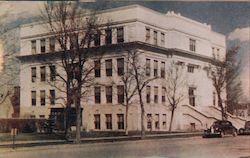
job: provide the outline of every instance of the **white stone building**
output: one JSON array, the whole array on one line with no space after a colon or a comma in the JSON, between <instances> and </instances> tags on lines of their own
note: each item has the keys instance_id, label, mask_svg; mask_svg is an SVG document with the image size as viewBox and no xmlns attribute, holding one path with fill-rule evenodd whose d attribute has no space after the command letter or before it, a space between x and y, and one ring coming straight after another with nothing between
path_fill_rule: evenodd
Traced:
<instances>
[{"instance_id":1,"label":"white stone building","mask_svg":"<svg viewBox=\"0 0 250 158\"><path fill-rule=\"evenodd\" d=\"M211 125L214 120L221 118L214 89L205 69L211 62L214 53L218 58L224 59L226 47L224 35L212 31L211 26L192 20L174 12L170 12L163 14L141 6L133 5L101 11L97 13L105 20L111 19L110 23L111 39L108 40L101 36L100 43L101 46L111 45L109 50L100 61L100 67L96 67L96 76L95 81L104 84L101 86L92 86L89 94L89 99L82 104L83 108L82 116L83 128L88 131L124 131L125 107L120 104L118 98L122 99L122 86L117 69L124 67L122 52L118 53L116 48L122 43L128 47L133 46L134 49L143 52L140 58L140 63L148 68L151 76L156 75L165 78L167 66L170 61L181 63L184 68L186 74L187 87L182 87L185 94L185 98L177 108L174 118L173 127L174 130L198 130L203 129ZM51 36L41 22L21 26L21 51L20 55L21 65L20 79L21 95L21 117L48 118L51 108L63 107L54 98L63 95L48 84L45 80L54 80L52 69L43 60L44 58L53 59L52 49L58 50L59 46L50 38ZM146 113L145 125L147 130L158 131L168 131L171 114L164 93L164 84L163 79L158 79L150 82L144 91L144 98ZM129 109L128 130L133 131L140 130L140 108L139 104L135 102ZM229 118L236 126L242 126L243 120L230 115ZM94 64L96 60L92 60L88 62ZM60 72L60 67L55 70ZM107 31L103 30L104 33L110 33Z\"/></svg>"}]
</instances>

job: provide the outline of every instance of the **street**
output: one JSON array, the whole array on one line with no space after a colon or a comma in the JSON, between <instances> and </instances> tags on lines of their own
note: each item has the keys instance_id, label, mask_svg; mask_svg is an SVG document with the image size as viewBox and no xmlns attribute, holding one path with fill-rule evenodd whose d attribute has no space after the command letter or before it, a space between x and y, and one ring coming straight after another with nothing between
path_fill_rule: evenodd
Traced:
<instances>
[{"instance_id":1,"label":"street","mask_svg":"<svg viewBox=\"0 0 250 158\"><path fill-rule=\"evenodd\" d=\"M56 158L69 158L67 157L76 158L137 158L250 158L250 136L240 136L234 137L228 136L224 138L216 138L204 139L200 137L183 138L161 139L144 140L134 141L128 141L108 143L95 143L91 144L69 145L59 145L38 147L24 148L19 148L15 150L5 149L0 149L0 158L49 158L47 157Z\"/></svg>"}]
</instances>

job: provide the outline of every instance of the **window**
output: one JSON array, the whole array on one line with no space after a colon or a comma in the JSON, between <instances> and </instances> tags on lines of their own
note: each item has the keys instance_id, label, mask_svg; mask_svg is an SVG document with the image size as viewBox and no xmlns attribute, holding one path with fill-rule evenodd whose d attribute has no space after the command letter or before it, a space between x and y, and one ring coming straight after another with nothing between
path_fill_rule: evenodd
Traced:
<instances>
[{"instance_id":1,"label":"window","mask_svg":"<svg viewBox=\"0 0 250 158\"><path fill-rule=\"evenodd\" d=\"M124 102L124 86L122 85L118 86L117 85L118 97L118 103L123 104Z\"/></svg>"},{"instance_id":2,"label":"window","mask_svg":"<svg viewBox=\"0 0 250 158\"><path fill-rule=\"evenodd\" d=\"M31 50L32 54L36 54L36 40L32 40L31 43Z\"/></svg>"},{"instance_id":3,"label":"window","mask_svg":"<svg viewBox=\"0 0 250 158\"><path fill-rule=\"evenodd\" d=\"M150 42L150 29L148 28L146 28L146 35L145 39L147 39L144 41L149 42Z\"/></svg>"},{"instance_id":4,"label":"window","mask_svg":"<svg viewBox=\"0 0 250 158\"><path fill-rule=\"evenodd\" d=\"M95 129L100 129L100 114L94 114L94 123Z\"/></svg>"},{"instance_id":5,"label":"window","mask_svg":"<svg viewBox=\"0 0 250 158\"><path fill-rule=\"evenodd\" d=\"M106 89L106 103L112 103L112 86L107 86Z\"/></svg>"},{"instance_id":6,"label":"window","mask_svg":"<svg viewBox=\"0 0 250 158\"><path fill-rule=\"evenodd\" d=\"M95 102L96 104L100 104L101 102L101 87L96 87L94 88L95 98Z\"/></svg>"},{"instance_id":7,"label":"window","mask_svg":"<svg viewBox=\"0 0 250 158\"><path fill-rule=\"evenodd\" d=\"M213 92L213 104L215 107L216 103L216 94L217 93Z\"/></svg>"},{"instance_id":8,"label":"window","mask_svg":"<svg viewBox=\"0 0 250 158\"><path fill-rule=\"evenodd\" d=\"M160 129L159 116L159 114L155 114L155 129Z\"/></svg>"},{"instance_id":9,"label":"window","mask_svg":"<svg viewBox=\"0 0 250 158\"><path fill-rule=\"evenodd\" d=\"M30 115L30 119L31 118L35 119L37 117L34 115Z\"/></svg>"},{"instance_id":10,"label":"window","mask_svg":"<svg viewBox=\"0 0 250 158\"><path fill-rule=\"evenodd\" d=\"M101 42L100 38L100 34L98 32L96 35L95 33L94 40L94 45L96 46L100 46L100 40Z\"/></svg>"},{"instance_id":11,"label":"window","mask_svg":"<svg viewBox=\"0 0 250 158\"><path fill-rule=\"evenodd\" d=\"M162 103L165 103L166 101L166 88L164 87L162 87Z\"/></svg>"},{"instance_id":12,"label":"window","mask_svg":"<svg viewBox=\"0 0 250 158\"><path fill-rule=\"evenodd\" d=\"M156 60L154 60L154 77L158 77L158 61Z\"/></svg>"},{"instance_id":13,"label":"window","mask_svg":"<svg viewBox=\"0 0 250 158\"><path fill-rule=\"evenodd\" d=\"M31 100L32 106L36 106L36 91L31 91Z\"/></svg>"},{"instance_id":14,"label":"window","mask_svg":"<svg viewBox=\"0 0 250 158\"><path fill-rule=\"evenodd\" d=\"M164 46L165 44L165 34L163 33L161 33L161 46Z\"/></svg>"},{"instance_id":15,"label":"window","mask_svg":"<svg viewBox=\"0 0 250 158\"><path fill-rule=\"evenodd\" d=\"M45 106L45 100L46 102L45 97L45 90L41 90L40 93L40 104L41 106Z\"/></svg>"},{"instance_id":16,"label":"window","mask_svg":"<svg viewBox=\"0 0 250 158\"><path fill-rule=\"evenodd\" d=\"M164 130L165 129L167 128L166 123L167 119L166 114L161 115L163 116L162 120L162 124Z\"/></svg>"},{"instance_id":17,"label":"window","mask_svg":"<svg viewBox=\"0 0 250 158\"><path fill-rule=\"evenodd\" d=\"M101 77L101 61L99 60L95 61L94 62L95 76L96 77Z\"/></svg>"},{"instance_id":18,"label":"window","mask_svg":"<svg viewBox=\"0 0 250 158\"><path fill-rule=\"evenodd\" d=\"M38 116L42 119L45 118L45 115L40 115Z\"/></svg>"},{"instance_id":19,"label":"window","mask_svg":"<svg viewBox=\"0 0 250 158\"><path fill-rule=\"evenodd\" d=\"M194 73L194 66L190 65L188 65L187 68L187 72L192 73Z\"/></svg>"},{"instance_id":20,"label":"window","mask_svg":"<svg viewBox=\"0 0 250 158\"><path fill-rule=\"evenodd\" d=\"M50 90L50 105L55 105L55 90Z\"/></svg>"},{"instance_id":21,"label":"window","mask_svg":"<svg viewBox=\"0 0 250 158\"><path fill-rule=\"evenodd\" d=\"M106 35L106 39L105 37L106 44L112 44L112 30L111 29L107 29L106 31L105 29Z\"/></svg>"},{"instance_id":22,"label":"window","mask_svg":"<svg viewBox=\"0 0 250 158\"><path fill-rule=\"evenodd\" d=\"M217 49L217 53L219 54L220 53L220 49L218 47Z\"/></svg>"},{"instance_id":23,"label":"window","mask_svg":"<svg viewBox=\"0 0 250 158\"><path fill-rule=\"evenodd\" d=\"M104 115L106 116L106 129L112 129L112 116L113 115L109 114Z\"/></svg>"},{"instance_id":24,"label":"window","mask_svg":"<svg viewBox=\"0 0 250 158\"><path fill-rule=\"evenodd\" d=\"M117 58L117 66L118 72L118 76L120 76L124 75L124 59L123 58L119 58L118 60Z\"/></svg>"},{"instance_id":25,"label":"window","mask_svg":"<svg viewBox=\"0 0 250 158\"><path fill-rule=\"evenodd\" d=\"M147 114L147 129L148 129L152 130L152 114Z\"/></svg>"},{"instance_id":26,"label":"window","mask_svg":"<svg viewBox=\"0 0 250 158\"><path fill-rule=\"evenodd\" d=\"M150 76L151 69L150 64L150 59L146 59L146 76Z\"/></svg>"},{"instance_id":27,"label":"window","mask_svg":"<svg viewBox=\"0 0 250 158\"><path fill-rule=\"evenodd\" d=\"M149 103L150 103L151 99L151 88L152 87L148 86L146 88L146 102Z\"/></svg>"},{"instance_id":28,"label":"window","mask_svg":"<svg viewBox=\"0 0 250 158\"><path fill-rule=\"evenodd\" d=\"M107 59L109 60L105 60L106 72L106 76L112 76L112 59Z\"/></svg>"},{"instance_id":29,"label":"window","mask_svg":"<svg viewBox=\"0 0 250 158\"><path fill-rule=\"evenodd\" d=\"M215 47L212 47L212 53L214 57L215 55Z\"/></svg>"},{"instance_id":30,"label":"window","mask_svg":"<svg viewBox=\"0 0 250 158\"><path fill-rule=\"evenodd\" d=\"M158 103L158 87L154 87L154 103Z\"/></svg>"},{"instance_id":31,"label":"window","mask_svg":"<svg viewBox=\"0 0 250 158\"><path fill-rule=\"evenodd\" d=\"M50 67L49 65L50 71L50 81L55 81L56 79L56 69L55 65L51 65Z\"/></svg>"},{"instance_id":32,"label":"window","mask_svg":"<svg viewBox=\"0 0 250 158\"><path fill-rule=\"evenodd\" d=\"M165 62L161 62L161 78L165 78Z\"/></svg>"},{"instance_id":33,"label":"window","mask_svg":"<svg viewBox=\"0 0 250 158\"><path fill-rule=\"evenodd\" d=\"M45 39L41 39L40 41L41 51L40 49L41 53L45 53L46 51L46 43Z\"/></svg>"},{"instance_id":34,"label":"window","mask_svg":"<svg viewBox=\"0 0 250 158\"><path fill-rule=\"evenodd\" d=\"M54 52L55 50L55 37L50 37L49 40L49 48L51 52Z\"/></svg>"},{"instance_id":35,"label":"window","mask_svg":"<svg viewBox=\"0 0 250 158\"><path fill-rule=\"evenodd\" d=\"M31 70L31 78L32 82L35 82L36 80L36 67L32 67Z\"/></svg>"},{"instance_id":36,"label":"window","mask_svg":"<svg viewBox=\"0 0 250 158\"><path fill-rule=\"evenodd\" d=\"M219 54L220 49L217 49L216 56L217 54L217 60L221 59L220 58L220 52Z\"/></svg>"},{"instance_id":37,"label":"window","mask_svg":"<svg viewBox=\"0 0 250 158\"><path fill-rule=\"evenodd\" d=\"M153 37L154 43L156 46L158 42L157 41L157 31L154 31L154 36Z\"/></svg>"},{"instance_id":38,"label":"window","mask_svg":"<svg viewBox=\"0 0 250 158\"><path fill-rule=\"evenodd\" d=\"M190 44L189 45L189 50L195 52L196 50L196 40L192 39L189 39Z\"/></svg>"},{"instance_id":39,"label":"window","mask_svg":"<svg viewBox=\"0 0 250 158\"><path fill-rule=\"evenodd\" d=\"M118 129L124 129L124 114L117 114L118 123L117 121L118 125Z\"/></svg>"},{"instance_id":40,"label":"window","mask_svg":"<svg viewBox=\"0 0 250 158\"><path fill-rule=\"evenodd\" d=\"M119 27L121 28L117 28L117 43L121 43L124 42L124 31L123 27Z\"/></svg>"},{"instance_id":41,"label":"window","mask_svg":"<svg viewBox=\"0 0 250 158\"><path fill-rule=\"evenodd\" d=\"M40 69L41 80L42 82L46 81L46 67L45 66L41 66Z\"/></svg>"},{"instance_id":42,"label":"window","mask_svg":"<svg viewBox=\"0 0 250 158\"><path fill-rule=\"evenodd\" d=\"M189 87L189 104L193 106L195 106L195 92L194 94L195 88L191 87Z\"/></svg>"}]
</instances>

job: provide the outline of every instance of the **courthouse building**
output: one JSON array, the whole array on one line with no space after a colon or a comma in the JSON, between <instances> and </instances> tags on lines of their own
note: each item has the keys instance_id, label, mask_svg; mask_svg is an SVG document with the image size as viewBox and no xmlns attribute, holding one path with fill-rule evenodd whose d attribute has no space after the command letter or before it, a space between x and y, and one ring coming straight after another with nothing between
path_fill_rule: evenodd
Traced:
<instances>
[{"instance_id":1,"label":"courthouse building","mask_svg":"<svg viewBox=\"0 0 250 158\"><path fill-rule=\"evenodd\" d=\"M173 130L187 131L188 130L201 130L211 125L213 121L221 118L221 113L217 104L217 97L211 79L208 78L207 69L213 60L213 56L223 60L226 51L225 36L219 33L213 31L210 25L198 22L171 11L165 14L137 5L133 5L100 11L96 14L104 19L110 19L110 27L102 32L108 36L100 37L100 40L93 42L93 47L108 47L107 51L103 57L99 60L91 59L87 62L95 64L95 70L92 72L96 82L100 83L90 87L88 99L84 100L82 104L82 129L89 131L123 131L125 122L125 108L122 104L124 101L124 87L120 78L124 69L124 53L120 47L129 47L141 52L139 62L146 68L148 77L160 77L149 83L145 88L143 92L145 107L145 120L146 130L153 131L167 131L169 127L171 113L165 92L166 90L164 79L168 77L166 72L169 68L170 61L180 64L185 71L187 85L182 88L185 97L176 110L173 123ZM53 60L53 55L58 53L59 47L57 43L43 26L43 23L33 23L21 26L21 49L20 58L21 62L20 81L21 94L20 109L20 113L21 117L43 118L48 118L51 113L51 109L62 108L62 104L58 103L56 98L64 95L45 81L49 80L56 82L58 79L54 72L60 73L60 69L56 65L46 64L46 58ZM135 95L133 105L129 106L128 119L128 127L129 131L135 131L140 130L140 106ZM229 115L229 120L238 127L242 126L244 120L235 116Z\"/></svg>"}]
</instances>

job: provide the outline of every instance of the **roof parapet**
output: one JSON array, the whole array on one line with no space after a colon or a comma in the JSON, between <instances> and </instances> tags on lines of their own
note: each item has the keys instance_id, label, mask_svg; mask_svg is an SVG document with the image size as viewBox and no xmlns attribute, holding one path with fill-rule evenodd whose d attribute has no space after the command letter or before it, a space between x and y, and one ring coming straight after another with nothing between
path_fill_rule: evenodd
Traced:
<instances>
[{"instance_id":1,"label":"roof parapet","mask_svg":"<svg viewBox=\"0 0 250 158\"><path fill-rule=\"evenodd\" d=\"M201 23L197 21L191 19L183 16L179 13L175 13L174 11L169 11L164 15L169 16L173 16L179 18L180 18L189 22L197 24L203 26L207 27L210 31L211 29L211 25L206 23Z\"/></svg>"}]
</instances>

